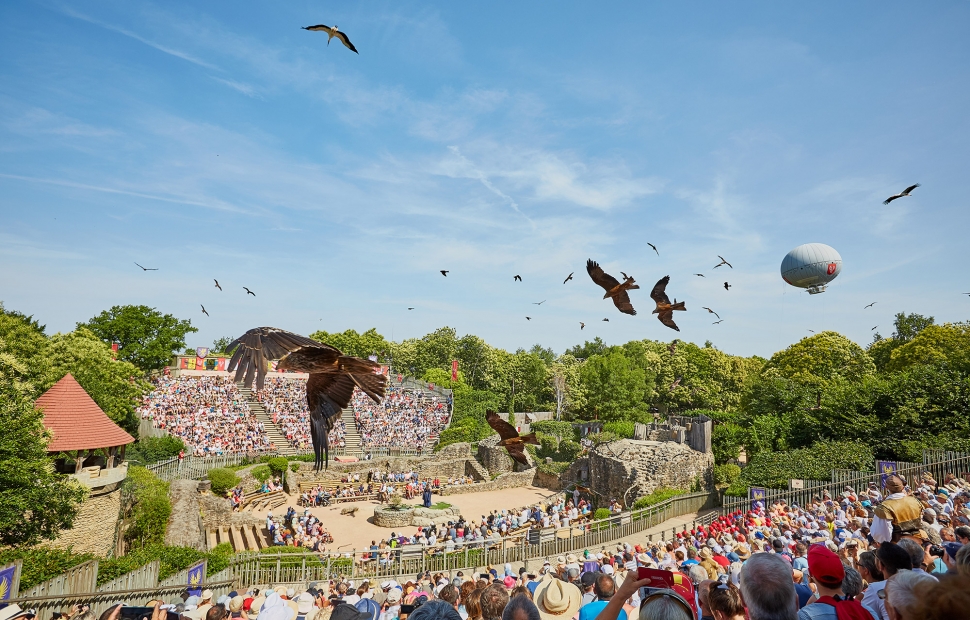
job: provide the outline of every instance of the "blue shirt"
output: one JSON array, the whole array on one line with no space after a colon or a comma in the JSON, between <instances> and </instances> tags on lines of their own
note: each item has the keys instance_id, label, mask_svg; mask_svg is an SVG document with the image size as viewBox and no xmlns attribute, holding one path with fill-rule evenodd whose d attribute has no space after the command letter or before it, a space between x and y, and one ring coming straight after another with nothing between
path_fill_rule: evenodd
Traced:
<instances>
[{"instance_id":1,"label":"blue shirt","mask_svg":"<svg viewBox=\"0 0 970 620\"><path fill-rule=\"evenodd\" d=\"M580 609L579 616L579 620L595 620L598 615L607 605L608 601L602 600L598 600L584 606ZM627 615L625 610L620 610L617 620L628 620Z\"/></svg>"}]
</instances>

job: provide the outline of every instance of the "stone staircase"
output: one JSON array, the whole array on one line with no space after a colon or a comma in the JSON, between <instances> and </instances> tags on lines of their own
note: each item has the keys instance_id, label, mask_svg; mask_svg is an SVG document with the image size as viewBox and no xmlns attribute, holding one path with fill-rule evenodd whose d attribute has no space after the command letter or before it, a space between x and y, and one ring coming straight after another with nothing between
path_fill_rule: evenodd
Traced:
<instances>
[{"instance_id":1,"label":"stone staircase","mask_svg":"<svg viewBox=\"0 0 970 620\"><path fill-rule=\"evenodd\" d=\"M271 545L265 533L265 529L255 525L234 525L208 529L205 541L209 550L221 543L230 543L236 553L247 551L257 551Z\"/></svg>"},{"instance_id":2,"label":"stone staircase","mask_svg":"<svg viewBox=\"0 0 970 620\"><path fill-rule=\"evenodd\" d=\"M279 428L272 420L261 403L256 398L251 389L244 387L240 381L237 386L241 394L246 401L250 410L263 425L265 433L270 440L276 447L280 455L285 456L298 455L299 453L292 445L282 433Z\"/></svg>"},{"instance_id":3,"label":"stone staircase","mask_svg":"<svg viewBox=\"0 0 970 620\"><path fill-rule=\"evenodd\" d=\"M356 424L353 406L349 406L342 410L341 418L345 426L345 434L346 454L353 455L361 454L362 450L362 440Z\"/></svg>"}]
</instances>

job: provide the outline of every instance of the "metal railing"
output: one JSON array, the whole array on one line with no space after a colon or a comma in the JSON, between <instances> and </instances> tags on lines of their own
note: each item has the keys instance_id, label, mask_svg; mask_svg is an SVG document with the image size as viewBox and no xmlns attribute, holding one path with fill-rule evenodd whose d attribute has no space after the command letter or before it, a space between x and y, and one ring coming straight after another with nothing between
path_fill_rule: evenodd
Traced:
<instances>
[{"instance_id":1,"label":"metal railing","mask_svg":"<svg viewBox=\"0 0 970 620\"><path fill-rule=\"evenodd\" d=\"M881 473L836 469L831 471L830 480L799 480L800 488L793 488L790 480L788 489L767 489L763 501L767 506L778 500L801 506L807 506L824 491L828 491L834 497L841 494L848 486L860 493L873 481L881 488ZM959 476L970 470L970 453L935 450L923 450L923 463L896 462L896 472L905 477L907 481L919 480L923 473L929 473L939 484L943 484L946 474L951 473ZM751 502L748 496L725 496L721 509L722 513L726 514L739 510L747 510Z\"/></svg>"},{"instance_id":2,"label":"metal railing","mask_svg":"<svg viewBox=\"0 0 970 620\"><path fill-rule=\"evenodd\" d=\"M209 456L203 457L187 456L180 460L178 457L145 466L160 479L168 481L179 479L204 479L209 471L216 468L235 466L250 461L254 461L262 456L276 456L275 451L249 454L227 454L219 456Z\"/></svg>"}]
</instances>

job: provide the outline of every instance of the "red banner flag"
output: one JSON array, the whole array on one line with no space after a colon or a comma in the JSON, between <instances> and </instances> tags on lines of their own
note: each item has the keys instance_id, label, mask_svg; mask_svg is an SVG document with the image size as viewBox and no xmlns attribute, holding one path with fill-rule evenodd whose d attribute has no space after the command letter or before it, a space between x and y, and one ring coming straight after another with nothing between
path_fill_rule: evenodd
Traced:
<instances>
[{"instance_id":1,"label":"red banner flag","mask_svg":"<svg viewBox=\"0 0 970 620\"><path fill-rule=\"evenodd\" d=\"M451 379L453 382L458 380L458 370L459 364L458 360L452 360L452 372Z\"/></svg>"}]
</instances>

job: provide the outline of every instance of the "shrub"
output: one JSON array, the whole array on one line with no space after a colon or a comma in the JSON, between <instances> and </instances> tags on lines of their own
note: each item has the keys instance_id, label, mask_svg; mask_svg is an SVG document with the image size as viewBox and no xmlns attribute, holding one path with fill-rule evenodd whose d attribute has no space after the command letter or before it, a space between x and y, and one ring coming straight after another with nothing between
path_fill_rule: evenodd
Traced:
<instances>
[{"instance_id":1,"label":"shrub","mask_svg":"<svg viewBox=\"0 0 970 620\"><path fill-rule=\"evenodd\" d=\"M571 423L562 421L543 420L534 422L530 424L530 432L536 432L554 436L561 440L574 440L578 439L576 432Z\"/></svg>"},{"instance_id":2,"label":"shrub","mask_svg":"<svg viewBox=\"0 0 970 620\"><path fill-rule=\"evenodd\" d=\"M807 448L780 452L758 452L742 471L740 476L725 493L739 497L747 495L747 489L751 486L780 489L788 488L789 479L810 479L826 481L831 479L831 470L836 469L845 469L863 471L871 471L874 466L874 458L872 448L866 443L859 441L820 441Z\"/></svg>"},{"instance_id":3,"label":"shrub","mask_svg":"<svg viewBox=\"0 0 970 620\"><path fill-rule=\"evenodd\" d=\"M741 426L734 423L720 423L713 426L712 437L712 450L716 464L723 464L738 458L742 446L745 440L746 430Z\"/></svg>"},{"instance_id":4,"label":"shrub","mask_svg":"<svg viewBox=\"0 0 970 620\"><path fill-rule=\"evenodd\" d=\"M10 547L0 550L0 566L11 563L20 558L23 562L20 584L21 591L25 590L50 579L83 562L94 559L93 554L77 554L69 550L43 546L36 547Z\"/></svg>"},{"instance_id":5,"label":"shrub","mask_svg":"<svg viewBox=\"0 0 970 620\"><path fill-rule=\"evenodd\" d=\"M648 507L662 502L677 496L686 494L687 490L664 487L660 487L648 495L639 497L633 504L632 508L636 510Z\"/></svg>"},{"instance_id":6,"label":"shrub","mask_svg":"<svg viewBox=\"0 0 970 620\"><path fill-rule=\"evenodd\" d=\"M125 532L125 538L130 547L135 548L159 544L163 542L167 525L172 509L168 494L168 483L159 479L150 471L143 467L134 466L129 468L128 474L124 483L125 495L131 504L125 508L131 522Z\"/></svg>"},{"instance_id":7,"label":"shrub","mask_svg":"<svg viewBox=\"0 0 970 620\"><path fill-rule=\"evenodd\" d=\"M297 463L292 463L290 466L291 471L295 473L299 471L300 467L300 463L296 462Z\"/></svg>"},{"instance_id":8,"label":"shrub","mask_svg":"<svg viewBox=\"0 0 970 620\"><path fill-rule=\"evenodd\" d=\"M289 466L288 458L284 457L273 457L267 461L267 465L274 476L283 476Z\"/></svg>"},{"instance_id":9,"label":"shrub","mask_svg":"<svg viewBox=\"0 0 970 620\"><path fill-rule=\"evenodd\" d=\"M175 457L186 447L181 439L171 436L149 437L141 439L128 450L126 457L128 461L142 465L146 465Z\"/></svg>"},{"instance_id":10,"label":"shrub","mask_svg":"<svg viewBox=\"0 0 970 620\"><path fill-rule=\"evenodd\" d=\"M250 472L255 479L261 484L270 478L271 472L267 465L261 465L253 468Z\"/></svg>"},{"instance_id":11,"label":"shrub","mask_svg":"<svg viewBox=\"0 0 970 620\"><path fill-rule=\"evenodd\" d=\"M229 490L239 485L240 479L233 471L223 468L216 468L209 471L207 476L211 483L212 492L216 495L223 496Z\"/></svg>"},{"instance_id":12,"label":"shrub","mask_svg":"<svg viewBox=\"0 0 970 620\"><path fill-rule=\"evenodd\" d=\"M608 518L612 515L611 511L607 508L597 508L594 512L593 516L593 520L599 520Z\"/></svg>"},{"instance_id":13,"label":"shrub","mask_svg":"<svg viewBox=\"0 0 970 620\"><path fill-rule=\"evenodd\" d=\"M543 460L537 464L537 469L541 472L549 475L558 476L567 469L573 463L569 462L558 462L554 461L551 463L547 463Z\"/></svg>"},{"instance_id":14,"label":"shrub","mask_svg":"<svg viewBox=\"0 0 970 620\"><path fill-rule=\"evenodd\" d=\"M613 433L620 438L625 438L632 439L634 436L635 422L627 420L619 420L615 421L605 422L603 426L603 431Z\"/></svg>"},{"instance_id":15,"label":"shrub","mask_svg":"<svg viewBox=\"0 0 970 620\"><path fill-rule=\"evenodd\" d=\"M738 465L732 464L726 464L722 465L718 465L714 467L714 476L715 484L720 485L729 485L734 483L741 475L741 469Z\"/></svg>"}]
</instances>

